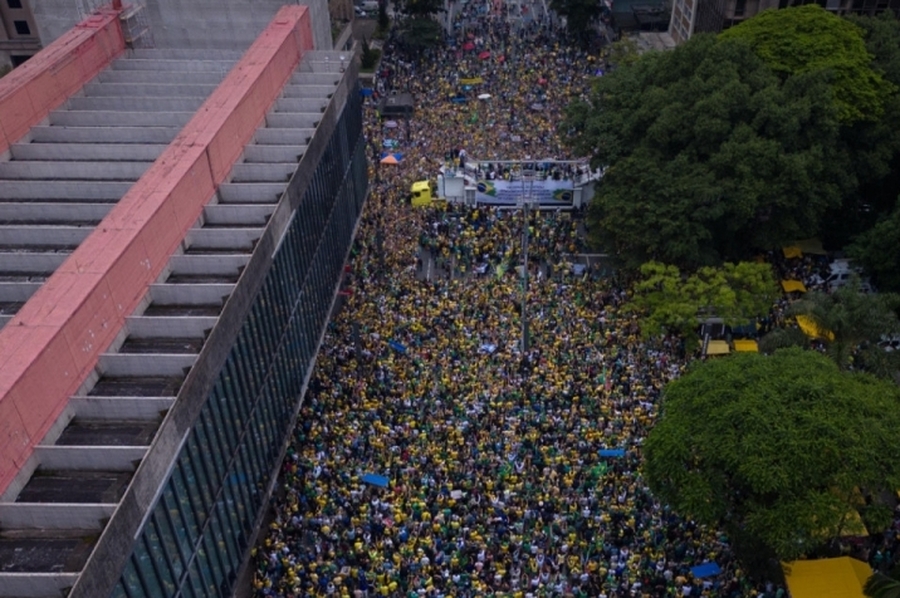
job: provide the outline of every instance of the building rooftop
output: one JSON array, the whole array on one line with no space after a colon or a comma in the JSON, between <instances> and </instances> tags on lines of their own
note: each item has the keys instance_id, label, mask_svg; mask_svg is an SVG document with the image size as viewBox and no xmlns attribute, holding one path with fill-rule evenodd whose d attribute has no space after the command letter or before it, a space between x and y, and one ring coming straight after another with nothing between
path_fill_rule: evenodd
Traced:
<instances>
[{"instance_id":1,"label":"building rooftop","mask_svg":"<svg viewBox=\"0 0 900 598\"><path fill-rule=\"evenodd\" d=\"M283 86L265 91L276 98L248 144L240 147L237 161L216 164L226 175L213 194L191 200L206 203L135 308L126 315L110 346L83 348L99 353L93 369L68 400L13 481L0 492L0 598L49 598L73 588L110 519L114 517L141 463L153 449L159 431L239 279L344 76L343 54L335 52L307 51ZM240 65L241 52L199 50L128 50L14 145L0 166L0 327L35 326L37 314L52 319L59 305L52 303L22 311L36 293L69 301L79 288L60 293L58 274L86 253L89 238L94 257L105 260L116 248L103 240L113 218L119 227L146 228L153 220L126 207L135 185L152 167L158 170L174 147L195 148L215 123L208 117L216 110L237 110L242 104L228 105L238 92L219 88ZM240 84L248 85L247 71L266 66L251 59L238 74ZM85 281L93 277L94 262L84 262ZM56 376L67 377L69 364L61 360ZM32 418L45 416L38 400ZM83 331L97 323L84 321Z\"/></svg>"}]
</instances>

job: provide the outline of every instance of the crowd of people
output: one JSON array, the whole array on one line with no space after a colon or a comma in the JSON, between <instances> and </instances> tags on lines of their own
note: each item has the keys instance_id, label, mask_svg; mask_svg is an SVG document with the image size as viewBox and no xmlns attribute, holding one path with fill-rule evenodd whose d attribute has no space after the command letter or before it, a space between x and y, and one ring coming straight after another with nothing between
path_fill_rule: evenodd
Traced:
<instances>
[{"instance_id":1,"label":"crowd of people","mask_svg":"<svg viewBox=\"0 0 900 598\"><path fill-rule=\"evenodd\" d=\"M588 89L597 58L560 44L539 29L523 37L512 36L505 22L486 13L480 24L461 31L455 45L417 61L387 44L378 91L409 90L417 104L399 166L371 164L371 189L351 259L346 302L329 327L284 466L273 520L256 557L255 596L588 598L777 596L777 587L753 587L732 558L727 537L677 516L651 496L640 474L641 445L657 415L661 388L685 368L675 339L642 340L636 320L620 309L628 294L614 280L567 266L570 255L582 252L578 215L563 211L535 212L525 224L521 213L481 207L412 210L404 200L411 181L433 177L448 151L462 148L485 161L568 156L557 129L567 102ZM376 149L397 130L384 128L372 102L367 107L366 137ZM528 226L532 240L531 280L525 288L520 270L522 226ZM461 90L459 80L478 78L465 104L448 101ZM718 576L695 578L690 569L711 561L722 569Z\"/></svg>"}]
</instances>

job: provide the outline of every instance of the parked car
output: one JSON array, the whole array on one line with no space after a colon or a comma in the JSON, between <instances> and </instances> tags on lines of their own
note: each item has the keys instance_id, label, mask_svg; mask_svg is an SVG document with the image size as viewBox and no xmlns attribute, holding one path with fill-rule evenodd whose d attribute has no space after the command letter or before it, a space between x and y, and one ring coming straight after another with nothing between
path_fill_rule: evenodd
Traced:
<instances>
[{"instance_id":1,"label":"parked car","mask_svg":"<svg viewBox=\"0 0 900 598\"><path fill-rule=\"evenodd\" d=\"M900 335L883 335L877 345L887 352L891 352L900 350Z\"/></svg>"},{"instance_id":2,"label":"parked car","mask_svg":"<svg viewBox=\"0 0 900 598\"><path fill-rule=\"evenodd\" d=\"M824 280L824 285L828 292L832 292L849 284L851 280L855 277L859 278L860 291L864 293L873 293L874 289L869 280L863 277L860 271L854 267L850 260L840 259L830 263L830 273Z\"/></svg>"}]
</instances>

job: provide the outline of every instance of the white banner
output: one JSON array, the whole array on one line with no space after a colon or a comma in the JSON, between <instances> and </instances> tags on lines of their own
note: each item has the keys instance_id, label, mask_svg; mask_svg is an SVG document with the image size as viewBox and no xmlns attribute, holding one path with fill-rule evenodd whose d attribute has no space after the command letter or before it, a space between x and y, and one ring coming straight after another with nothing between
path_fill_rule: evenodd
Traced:
<instances>
[{"instance_id":1,"label":"white banner","mask_svg":"<svg viewBox=\"0 0 900 598\"><path fill-rule=\"evenodd\" d=\"M572 180L555 180L548 179L529 182L498 180L478 180L476 187L476 199L478 203L494 205L515 205L521 203L523 197L530 197L531 201L546 206L550 205L562 207L571 206L574 198L574 185Z\"/></svg>"}]
</instances>

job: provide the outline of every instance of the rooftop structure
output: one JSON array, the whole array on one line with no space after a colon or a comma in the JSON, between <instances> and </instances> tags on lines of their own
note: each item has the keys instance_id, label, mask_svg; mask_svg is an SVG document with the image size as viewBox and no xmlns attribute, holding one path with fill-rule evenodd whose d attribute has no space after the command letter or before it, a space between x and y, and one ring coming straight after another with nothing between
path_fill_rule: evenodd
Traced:
<instances>
[{"instance_id":1,"label":"rooftop structure","mask_svg":"<svg viewBox=\"0 0 900 598\"><path fill-rule=\"evenodd\" d=\"M668 32L676 44L686 41L695 33L710 32L716 33L735 25L767 9L784 8L806 4L806 0L673 0ZM900 18L900 0L825 0L818 3L828 10L840 14L874 15L889 9Z\"/></svg>"},{"instance_id":2,"label":"rooftop structure","mask_svg":"<svg viewBox=\"0 0 900 598\"><path fill-rule=\"evenodd\" d=\"M120 13L128 41L139 47L155 46L161 48L236 50L244 51L260 35L283 4L308 5L314 47L324 49L332 47L332 37L328 0L254 0L250 2L243 0L122 0L124 10ZM96 11L111 4L111 0L0 0L0 65L9 64L16 66L69 31Z\"/></svg>"},{"instance_id":3,"label":"rooftop structure","mask_svg":"<svg viewBox=\"0 0 900 598\"><path fill-rule=\"evenodd\" d=\"M98 11L0 81L0 509L0 598L209 596L230 594L259 527L332 305L367 188L360 98L356 81L358 63L351 54L316 49L312 11L304 6L283 7L247 50L170 48L147 50L128 48L119 10Z\"/></svg>"}]
</instances>

